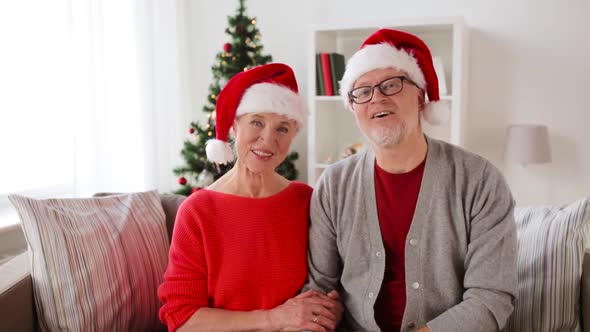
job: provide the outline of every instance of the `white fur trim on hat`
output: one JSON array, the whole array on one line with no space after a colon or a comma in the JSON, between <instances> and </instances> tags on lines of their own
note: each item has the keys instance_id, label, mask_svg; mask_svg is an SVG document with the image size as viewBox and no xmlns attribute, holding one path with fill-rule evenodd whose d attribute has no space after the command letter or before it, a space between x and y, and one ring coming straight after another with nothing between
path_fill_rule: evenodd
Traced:
<instances>
[{"instance_id":1,"label":"white fur trim on hat","mask_svg":"<svg viewBox=\"0 0 590 332\"><path fill-rule=\"evenodd\" d=\"M206 142L206 152L208 160L217 163L222 164L226 164L233 161L235 158L232 150L228 142L216 139L211 139Z\"/></svg>"},{"instance_id":2,"label":"white fur trim on hat","mask_svg":"<svg viewBox=\"0 0 590 332\"><path fill-rule=\"evenodd\" d=\"M412 80L422 89L426 89L426 83L424 75L421 70L415 57L403 49L398 49L387 42L382 44L367 45L355 53L348 61L344 75L340 83L340 92L346 107L350 109L350 103L348 95L349 91L351 91L355 81L364 74L375 69L386 68L396 68L407 73L408 77Z\"/></svg>"},{"instance_id":3,"label":"white fur trim on hat","mask_svg":"<svg viewBox=\"0 0 590 332\"><path fill-rule=\"evenodd\" d=\"M450 115L450 111L449 102L442 100L438 100L440 101L435 101L426 103L422 114L423 118L431 125L438 125L442 124L447 123Z\"/></svg>"},{"instance_id":4,"label":"white fur trim on hat","mask_svg":"<svg viewBox=\"0 0 590 332\"><path fill-rule=\"evenodd\" d=\"M250 86L245 92L236 111L236 117L248 113L258 113L269 112L284 115L291 119L295 120L298 124L299 128L303 128L307 115L307 108L305 100L299 95L289 88L281 85L270 83L261 83Z\"/></svg>"}]
</instances>

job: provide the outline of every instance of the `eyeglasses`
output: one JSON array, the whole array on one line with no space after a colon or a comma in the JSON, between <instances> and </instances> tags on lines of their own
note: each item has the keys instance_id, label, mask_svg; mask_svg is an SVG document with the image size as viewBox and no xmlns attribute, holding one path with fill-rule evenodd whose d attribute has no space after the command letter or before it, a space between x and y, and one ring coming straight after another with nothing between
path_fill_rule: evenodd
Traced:
<instances>
[{"instance_id":1,"label":"eyeglasses","mask_svg":"<svg viewBox=\"0 0 590 332\"><path fill-rule=\"evenodd\" d=\"M356 88L350 91L348 95L351 101L356 104L362 104L371 101L374 95L374 90L377 86L381 93L386 96L391 96L401 92L403 90L403 86L404 80L415 86L419 88L419 86L413 81L403 76L397 76L386 79L374 86L364 86Z\"/></svg>"}]
</instances>

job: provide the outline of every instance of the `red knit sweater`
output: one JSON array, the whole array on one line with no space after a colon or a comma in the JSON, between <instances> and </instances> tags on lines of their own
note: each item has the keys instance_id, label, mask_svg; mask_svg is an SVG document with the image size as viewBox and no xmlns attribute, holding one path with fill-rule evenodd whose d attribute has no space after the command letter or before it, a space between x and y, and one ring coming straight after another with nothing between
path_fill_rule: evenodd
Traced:
<instances>
[{"instance_id":1,"label":"red knit sweater","mask_svg":"<svg viewBox=\"0 0 590 332\"><path fill-rule=\"evenodd\" d=\"M286 189L270 197L256 199L221 193L204 189L194 193L181 204L176 219L169 255L169 261L163 284L158 288L158 296L164 304L160 310L160 318L173 332L202 307L209 307L240 311L274 308L299 293L307 277L307 266L306 262L309 215L309 205L312 189L304 183L292 182Z\"/></svg>"}]
</instances>

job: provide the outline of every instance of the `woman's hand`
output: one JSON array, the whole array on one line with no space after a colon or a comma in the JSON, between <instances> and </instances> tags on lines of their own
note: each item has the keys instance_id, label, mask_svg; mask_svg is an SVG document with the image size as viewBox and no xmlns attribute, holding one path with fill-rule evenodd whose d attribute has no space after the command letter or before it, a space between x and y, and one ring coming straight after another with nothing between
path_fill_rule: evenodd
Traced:
<instances>
[{"instance_id":1,"label":"woman's hand","mask_svg":"<svg viewBox=\"0 0 590 332\"><path fill-rule=\"evenodd\" d=\"M275 308L268 311L268 316L271 324L272 330L281 331L297 331L306 330L316 332L334 331L342 315L342 306L338 298L338 294L325 295L319 292L313 290L309 290L288 300L283 304Z\"/></svg>"}]
</instances>

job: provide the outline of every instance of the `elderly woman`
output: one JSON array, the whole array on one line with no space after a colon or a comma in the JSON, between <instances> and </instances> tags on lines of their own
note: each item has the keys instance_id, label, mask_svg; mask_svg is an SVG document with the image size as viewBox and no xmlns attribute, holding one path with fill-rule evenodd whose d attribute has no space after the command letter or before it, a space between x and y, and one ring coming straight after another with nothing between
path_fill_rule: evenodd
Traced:
<instances>
[{"instance_id":1,"label":"elderly woman","mask_svg":"<svg viewBox=\"0 0 590 332\"><path fill-rule=\"evenodd\" d=\"M304 183L288 181L274 171L289 151L292 140L301 127L306 115L305 103L298 94L297 84L292 69L283 64L268 64L237 74L227 84L218 97L216 113L216 139L209 141L206 148L208 159L219 164L234 160L234 152L227 143L230 127L235 141L236 164L232 169L209 187L198 191L185 200L179 209L171 243L168 268L157 294L164 303L160 311L160 319L173 331L323 331L334 330L343 312L336 291L326 295L313 291L298 294L307 278L307 245L311 188Z\"/></svg>"}]
</instances>

